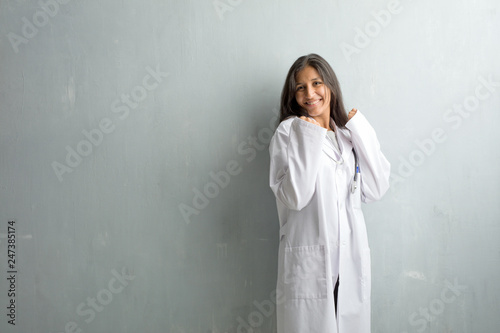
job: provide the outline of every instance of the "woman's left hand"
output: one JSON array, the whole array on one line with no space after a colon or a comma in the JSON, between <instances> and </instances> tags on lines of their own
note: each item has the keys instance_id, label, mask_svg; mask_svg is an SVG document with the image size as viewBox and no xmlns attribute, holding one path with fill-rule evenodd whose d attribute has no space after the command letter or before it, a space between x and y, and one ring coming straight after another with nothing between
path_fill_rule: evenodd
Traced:
<instances>
[{"instance_id":1,"label":"woman's left hand","mask_svg":"<svg viewBox=\"0 0 500 333\"><path fill-rule=\"evenodd\" d=\"M358 109L353 108L348 114L348 121L356 114L357 110Z\"/></svg>"}]
</instances>

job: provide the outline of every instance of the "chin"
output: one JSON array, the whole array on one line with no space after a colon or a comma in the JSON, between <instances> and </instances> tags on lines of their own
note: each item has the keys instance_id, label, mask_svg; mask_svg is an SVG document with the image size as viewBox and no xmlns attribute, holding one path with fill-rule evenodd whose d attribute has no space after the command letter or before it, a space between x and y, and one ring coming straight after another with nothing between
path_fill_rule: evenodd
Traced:
<instances>
[{"instance_id":1,"label":"chin","mask_svg":"<svg viewBox=\"0 0 500 333\"><path fill-rule=\"evenodd\" d=\"M325 114L325 113L329 115L329 110L312 110L314 111L309 111L309 116L314 117L319 117Z\"/></svg>"}]
</instances>

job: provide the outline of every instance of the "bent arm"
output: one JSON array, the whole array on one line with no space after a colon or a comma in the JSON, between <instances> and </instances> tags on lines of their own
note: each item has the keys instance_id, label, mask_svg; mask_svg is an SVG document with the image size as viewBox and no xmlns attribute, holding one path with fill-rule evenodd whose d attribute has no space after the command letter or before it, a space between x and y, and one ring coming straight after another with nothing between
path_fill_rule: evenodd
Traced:
<instances>
[{"instance_id":1,"label":"bent arm","mask_svg":"<svg viewBox=\"0 0 500 333\"><path fill-rule=\"evenodd\" d=\"M321 167L322 147L326 134L326 129L295 117L290 124L281 123L277 129L270 143L270 186L278 200L291 210L300 210L308 204L314 194L316 181L319 169Z\"/></svg>"},{"instance_id":2,"label":"bent arm","mask_svg":"<svg viewBox=\"0 0 500 333\"><path fill-rule=\"evenodd\" d=\"M351 137L354 148L358 157L361 175L361 185L362 201L367 203L381 199L389 188L390 164L383 154L380 149L380 145L374 130L362 113L358 111L347 123L346 126L351 132Z\"/></svg>"}]
</instances>

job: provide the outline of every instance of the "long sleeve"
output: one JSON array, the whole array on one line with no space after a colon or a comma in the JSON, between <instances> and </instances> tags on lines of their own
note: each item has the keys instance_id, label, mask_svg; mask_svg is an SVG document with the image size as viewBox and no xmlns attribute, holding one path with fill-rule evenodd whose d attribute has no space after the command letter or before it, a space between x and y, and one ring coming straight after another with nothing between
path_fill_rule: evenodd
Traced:
<instances>
[{"instance_id":1,"label":"long sleeve","mask_svg":"<svg viewBox=\"0 0 500 333\"><path fill-rule=\"evenodd\" d=\"M374 130L362 113L359 111L347 122L346 127L350 130L352 142L358 157L359 161L361 176L361 185L362 201L367 203L373 201L379 200L385 194L389 187L390 168L390 164L383 154L380 149L380 145Z\"/></svg>"},{"instance_id":2,"label":"long sleeve","mask_svg":"<svg viewBox=\"0 0 500 333\"><path fill-rule=\"evenodd\" d=\"M270 186L278 200L291 210L300 210L308 204L314 194L318 172L321 165L320 160L322 156L322 148L326 135L326 129L298 118L293 118L282 122L278 127L270 143Z\"/></svg>"}]
</instances>

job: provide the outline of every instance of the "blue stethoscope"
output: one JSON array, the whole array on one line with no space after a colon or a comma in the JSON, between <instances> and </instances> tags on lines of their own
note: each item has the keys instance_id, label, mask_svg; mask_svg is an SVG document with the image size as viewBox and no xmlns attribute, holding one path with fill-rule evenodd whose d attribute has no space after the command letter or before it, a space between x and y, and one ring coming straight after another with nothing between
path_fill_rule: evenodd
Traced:
<instances>
[{"instance_id":1,"label":"blue stethoscope","mask_svg":"<svg viewBox=\"0 0 500 333\"><path fill-rule=\"evenodd\" d=\"M355 172L354 179L352 184L351 191L353 193L356 191L359 177L360 170L359 169L359 163L357 155L354 149L354 147L352 150L354 155L355 161Z\"/></svg>"}]
</instances>

